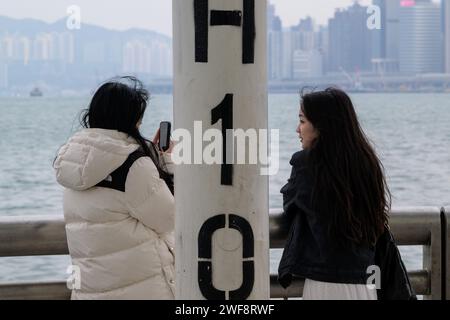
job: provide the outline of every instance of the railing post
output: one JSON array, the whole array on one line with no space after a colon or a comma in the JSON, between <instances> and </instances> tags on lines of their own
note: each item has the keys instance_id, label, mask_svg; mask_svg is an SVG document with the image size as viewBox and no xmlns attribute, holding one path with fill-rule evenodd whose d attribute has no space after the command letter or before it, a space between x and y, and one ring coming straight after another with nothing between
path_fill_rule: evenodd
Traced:
<instances>
[{"instance_id":1,"label":"railing post","mask_svg":"<svg viewBox=\"0 0 450 320\"><path fill-rule=\"evenodd\" d=\"M429 236L429 244L423 247L423 268L429 272L430 276L430 295L423 296L425 300L441 300L443 291L442 284L442 260L445 258L444 253L441 247L442 243L441 216L441 210L437 209L436 211L432 210L431 212L422 212L430 214L429 218L422 222L428 224Z\"/></svg>"},{"instance_id":2,"label":"railing post","mask_svg":"<svg viewBox=\"0 0 450 320\"><path fill-rule=\"evenodd\" d=\"M445 287L443 290L444 295L443 299L450 300L450 207L442 208L443 235L442 248L444 255L443 259L444 263L443 276L443 280Z\"/></svg>"}]
</instances>

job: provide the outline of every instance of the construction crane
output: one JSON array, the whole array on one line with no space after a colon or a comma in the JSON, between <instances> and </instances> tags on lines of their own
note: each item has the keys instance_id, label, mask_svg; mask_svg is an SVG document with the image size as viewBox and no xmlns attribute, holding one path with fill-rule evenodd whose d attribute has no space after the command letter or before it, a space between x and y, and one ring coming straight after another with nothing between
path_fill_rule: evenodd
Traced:
<instances>
[{"instance_id":1,"label":"construction crane","mask_svg":"<svg viewBox=\"0 0 450 320\"><path fill-rule=\"evenodd\" d=\"M359 73L357 73L355 78L354 78L341 66L340 65L339 69L342 73L350 82L352 87L352 88L350 89L359 91L364 90L362 83L360 80Z\"/></svg>"}]
</instances>

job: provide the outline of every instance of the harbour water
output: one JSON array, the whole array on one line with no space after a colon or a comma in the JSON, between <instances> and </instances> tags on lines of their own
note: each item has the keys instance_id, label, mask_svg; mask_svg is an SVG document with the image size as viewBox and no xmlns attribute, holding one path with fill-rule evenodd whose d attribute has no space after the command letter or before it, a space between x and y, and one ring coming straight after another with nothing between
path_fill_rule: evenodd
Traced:
<instances>
[{"instance_id":1,"label":"harbour water","mask_svg":"<svg viewBox=\"0 0 450 320\"><path fill-rule=\"evenodd\" d=\"M394 206L441 206L450 205L450 94L353 94L353 98L363 127L374 144L385 166ZM0 216L49 215L62 215L62 188L56 184L52 167L52 162L60 146L75 132L80 128L78 119L82 109L87 107L90 98L53 98L0 98ZM299 95L269 95L269 117L270 129L280 129L280 172L270 178L270 208L280 208L282 201L279 191L290 175L289 161L292 154L300 149L300 145L295 131L298 119ZM67 257L40 257L36 258L0 258L0 282L48 280L61 280L67 277L66 271L71 259ZM172 120L172 97L168 95L152 96L142 129L146 137L152 137L161 120ZM417 247L400 248L408 269L420 269L422 261L422 247ZM276 273L280 250L271 250L271 271Z\"/></svg>"}]
</instances>

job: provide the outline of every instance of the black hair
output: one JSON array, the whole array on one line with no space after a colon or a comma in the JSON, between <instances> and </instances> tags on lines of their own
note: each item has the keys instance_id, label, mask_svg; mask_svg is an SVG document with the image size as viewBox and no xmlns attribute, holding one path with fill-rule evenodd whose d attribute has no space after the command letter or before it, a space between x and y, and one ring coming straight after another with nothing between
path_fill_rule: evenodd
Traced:
<instances>
[{"instance_id":1,"label":"black hair","mask_svg":"<svg viewBox=\"0 0 450 320\"><path fill-rule=\"evenodd\" d=\"M149 93L144 87L141 81L134 77L127 76L113 79L105 83L98 88L93 97L88 108L82 113L81 124L84 128L93 128L115 130L125 133L136 140L146 155L151 158L161 174L161 169L158 152L156 146L149 140L144 137L139 131L138 124L143 118L148 104Z\"/></svg>"},{"instance_id":2,"label":"black hair","mask_svg":"<svg viewBox=\"0 0 450 320\"><path fill-rule=\"evenodd\" d=\"M305 116L318 131L318 135L309 149L309 162L312 168L314 180L312 202L313 207L321 216L325 217L328 224L329 231L338 242L349 241L353 243L374 245L388 223L388 219L391 203L391 195L385 178L383 165L377 156L375 151L361 127L351 99L344 91L334 88L327 88L327 90L302 94L301 109Z\"/></svg>"}]
</instances>

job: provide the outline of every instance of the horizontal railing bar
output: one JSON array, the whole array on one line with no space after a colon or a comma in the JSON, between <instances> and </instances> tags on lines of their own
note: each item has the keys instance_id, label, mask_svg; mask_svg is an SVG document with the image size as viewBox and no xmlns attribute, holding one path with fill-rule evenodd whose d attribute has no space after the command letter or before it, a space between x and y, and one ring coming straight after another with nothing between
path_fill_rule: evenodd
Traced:
<instances>
[{"instance_id":1,"label":"horizontal railing bar","mask_svg":"<svg viewBox=\"0 0 450 320\"><path fill-rule=\"evenodd\" d=\"M39 282L35 283L27 283L5 284L0 284L0 300L69 300L71 295L71 291L67 287L66 282Z\"/></svg>"},{"instance_id":2,"label":"horizontal railing bar","mask_svg":"<svg viewBox=\"0 0 450 320\"><path fill-rule=\"evenodd\" d=\"M44 300L48 299L55 300L66 300L70 299L71 292L67 287L66 282L48 282L0 284L0 300ZM300 279L295 279L290 287L286 290L277 282L277 275L270 275L271 293L271 298L275 299L292 298L299 298L302 296L304 281ZM424 270L418 271L409 272L410 279L415 292L419 295L426 295L430 294L429 289L429 273Z\"/></svg>"},{"instance_id":3,"label":"horizontal railing bar","mask_svg":"<svg viewBox=\"0 0 450 320\"><path fill-rule=\"evenodd\" d=\"M30 217L4 217L0 218L0 257L36 256L47 255L69 255L66 238L65 225L63 217L56 216L32 216ZM440 208L406 208L404 209L397 209L392 211L390 224L395 237L399 245L428 245L430 241L431 230L436 224L440 224ZM280 210L271 210L270 219L270 236L271 242L270 246L272 249L283 248L288 233L280 227L281 216Z\"/></svg>"},{"instance_id":4,"label":"horizontal railing bar","mask_svg":"<svg viewBox=\"0 0 450 320\"><path fill-rule=\"evenodd\" d=\"M64 220L62 216L22 216L20 217L0 217L0 257L36 256L49 255L69 255L67 244ZM441 226L441 209L436 207L423 207L419 208L399 208L392 210L390 222L392 231L399 245L421 245L430 246L432 236ZM0 299L25 299L29 296L33 299L66 299L70 293L66 288L64 283L54 283L20 284L6 284L0 285ZM270 210L270 249L283 248L287 232L281 228L281 210ZM425 270L410 273L412 284L418 295L431 295L431 274ZM273 298L284 298L287 292L279 286L275 276L271 276L271 289ZM288 289L287 297L298 297L303 288L303 282L297 281ZM449 253L441 257L449 259ZM450 210L446 210L447 217L449 217ZM447 242L450 239L447 231Z\"/></svg>"},{"instance_id":5,"label":"horizontal railing bar","mask_svg":"<svg viewBox=\"0 0 450 320\"><path fill-rule=\"evenodd\" d=\"M390 216L390 226L398 245L405 246L412 246L429 245L431 240L431 233L436 228L440 228L441 221L440 212L440 208L436 207L419 207L417 208L401 208L393 209ZM281 223L282 219L280 210L270 210L270 249L280 249L284 247L287 236L287 230L283 230Z\"/></svg>"},{"instance_id":6,"label":"horizontal railing bar","mask_svg":"<svg viewBox=\"0 0 450 320\"><path fill-rule=\"evenodd\" d=\"M69 253L67 243L65 228L65 223L63 217L55 216L22 216L20 217L4 217L0 218L0 257L36 256L49 255L66 255Z\"/></svg>"}]
</instances>

